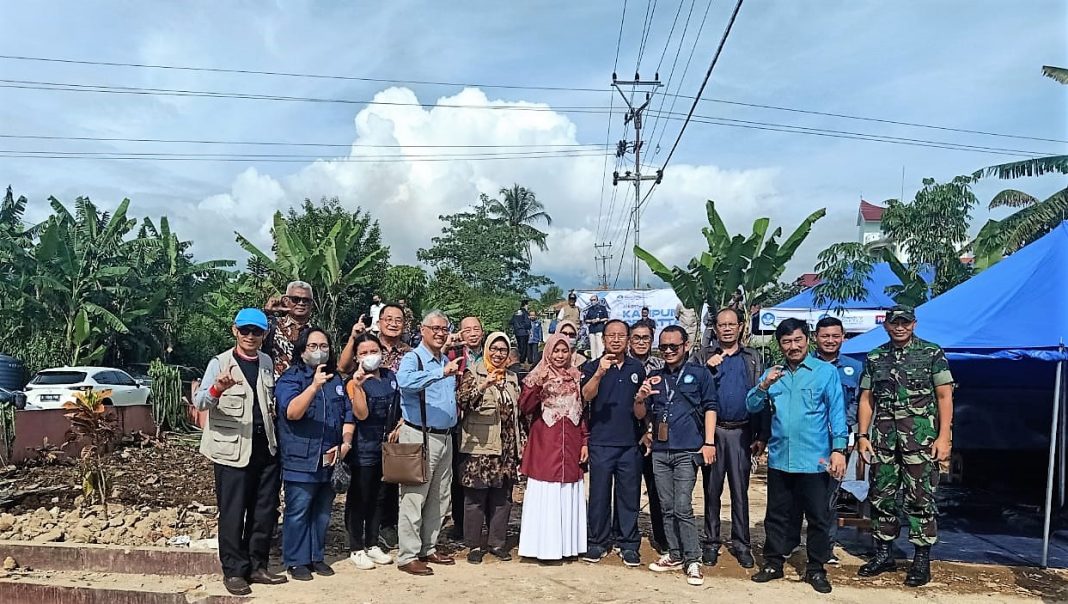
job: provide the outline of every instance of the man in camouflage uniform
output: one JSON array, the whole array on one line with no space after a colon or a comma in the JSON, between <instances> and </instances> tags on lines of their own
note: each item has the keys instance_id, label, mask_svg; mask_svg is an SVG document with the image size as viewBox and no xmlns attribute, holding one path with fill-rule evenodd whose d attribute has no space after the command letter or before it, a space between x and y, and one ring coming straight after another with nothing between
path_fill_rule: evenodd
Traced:
<instances>
[{"instance_id":1,"label":"man in camouflage uniform","mask_svg":"<svg viewBox=\"0 0 1068 604\"><path fill-rule=\"evenodd\" d=\"M870 577L896 569L891 546L900 531L898 493L902 494L904 511L909 521L909 541L915 545L915 555L905 581L906 585L916 587L930 582L929 548L937 541L935 490L939 473L939 462L950 459L953 379L942 348L913 335L916 319L912 307L898 305L888 311L884 325L891 341L869 352L860 383L859 432L857 450L871 462L869 499L872 509L872 528L876 543L876 555L857 572L861 576Z\"/></svg>"}]
</instances>

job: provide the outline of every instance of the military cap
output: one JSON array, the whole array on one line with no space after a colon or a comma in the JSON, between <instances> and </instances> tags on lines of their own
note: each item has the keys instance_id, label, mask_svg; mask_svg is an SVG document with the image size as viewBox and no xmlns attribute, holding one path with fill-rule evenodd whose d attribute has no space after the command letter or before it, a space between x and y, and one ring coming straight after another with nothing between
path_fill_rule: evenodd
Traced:
<instances>
[{"instance_id":1,"label":"military cap","mask_svg":"<svg viewBox=\"0 0 1068 604\"><path fill-rule=\"evenodd\" d=\"M890 323L898 319L904 319L911 322L916 320L915 312L912 306L899 304L891 308L887 313L884 320L886 323Z\"/></svg>"}]
</instances>

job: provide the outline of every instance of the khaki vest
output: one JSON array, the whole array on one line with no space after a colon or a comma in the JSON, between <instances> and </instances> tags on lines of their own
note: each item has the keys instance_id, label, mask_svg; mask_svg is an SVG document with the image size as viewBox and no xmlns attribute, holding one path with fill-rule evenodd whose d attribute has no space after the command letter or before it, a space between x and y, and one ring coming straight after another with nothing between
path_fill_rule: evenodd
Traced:
<instances>
[{"instance_id":1,"label":"khaki vest","mask_svg":"<svg viewBox=\"0 0 1068 604\"><path fill-rule=\"evenodd\" d=\"M221 374L227 374L240 383L223 392L216 406L209 407L207 421L201 439L200 452L212 461L221 465L241 468L248 465L252 448L253 414L252 410L253 392L236 360L231 349L217 356ZM269 356L260 351L259 356L259 373L257 383L257 394L271 455L277 455L277 445L274 421L274 386L275 382L272 362Z\"/></svg>"},{"instance_id":2,"label":"khaki vest","mask_svg":"<svg viewBox=\"0 0 1068 604\"><path fill-rule=\"evenodd\" d=\"M516 412L520 389L518 379L515 373L506 371L504 388L491 387L484 392L478 407L465 411L461 424L462 432L460 453L480 455L502 455L502 415L499 408L503 405L512 407L513 417ZM480 360L469 369L475 373L479 385L489 378L484 363Z\"/></svg>"}]
</instances>

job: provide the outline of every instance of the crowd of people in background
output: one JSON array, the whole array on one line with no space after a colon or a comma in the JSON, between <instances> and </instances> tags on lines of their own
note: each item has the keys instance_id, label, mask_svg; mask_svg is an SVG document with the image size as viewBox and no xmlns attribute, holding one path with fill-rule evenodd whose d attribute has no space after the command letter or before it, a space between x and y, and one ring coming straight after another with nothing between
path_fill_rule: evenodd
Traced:
<instances>
[{"instance_id":1,"label":"crowd of people in background","mask_svg":"<svg viewBox=\"0 0 1068 604\"><path fill-rule=\"evenodd\" d=\"M825 316L814 328L795 318L782 321L773 333L781 358L771 362L745 343L751 317L740 308L712 311L700 335L696 311L679 307L675 324L660 326L644 308L634 325L615 318L597 295L581 310L573 291L547 328L525 299L502 330L486 335L480 317L464 317L456 324L440 311L428 311L418 323L403 299L389 304L376 294L369 309L338 342L315 324L313 286L296 280L262 309L242 308L232 321L233 346L210 361L194 403L208 414L200 451L213 462L219 511L219 555L226 589L237 596L251 593L250 584L276 584L335 574L325 555L333 502L342 493L350 563L362 571L393 565L409 575L428 576L457 560L438 543L447 519L470 564L513 559L506 532L514 506L522 505L518 556L548 563L577 558L594 565L616 551L626 567L643 566L638 520L643 483L653 526L649 541L659 556L646 567L657 573L679 572L690 585L700 585L724 548L743 569L755 568L748 494L754 461L767 454L768 488L761 566L750 579L762 583L782 578L784 562L801 542L802 523L807 524L805 581L821 594L832 591L824 566L833 563L837 521L831 502L853 453L870 462L876 554L858 572L867 578L897 569L891 547L904 512L916 551L904 583L914 587L930 582L930 547L938 540L933 496L940 463L950 456L953 380L940 347L914 337L915 315L910 307L895 307L885 317L889 343L869 353L866 363L839 355L845 333L840 320ZM416 484L397 485L383 480L383 442L423 444L425 479ZM270 572L267 558L282 506L282 575ZM729 541L721 533L720 504L725 484L731 487ZM699 474L704 488L703 526L698 526L692 497ZM576 349L582 333L589 335L589 358Z\"/></svg>"}]
</instances>

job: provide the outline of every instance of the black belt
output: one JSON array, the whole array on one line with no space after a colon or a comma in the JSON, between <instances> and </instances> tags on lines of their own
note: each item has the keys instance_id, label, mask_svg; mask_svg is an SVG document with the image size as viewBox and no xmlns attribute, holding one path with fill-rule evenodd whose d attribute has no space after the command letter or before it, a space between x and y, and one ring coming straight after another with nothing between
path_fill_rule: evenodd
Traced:
<instances>
[{"instance_id":1,"label":"black belt","mask_svg":"<svg viewBox=\"0 0 1068 604\"><path fill-rule=\"evenodd\" d=\"M737 421L733 422L723 421L724 422L717 421L717 427L727 429L729 430L738 429L749 427L750 423L748 419L744 421Z\"/></svg>"},{"instance_id":2,"label":"black belt","mask_svg":"<svg viewBox=\"0 0 1068 604\"><path fill-rule=\"evenodd\" d=\"M446 429L427 427L425 429L429 434L444 435L451 435L456 427L444 428ZM409 421L405 420L405 424L414 429L422 432L425 428Z\"/></svg>"}]
</instances>

